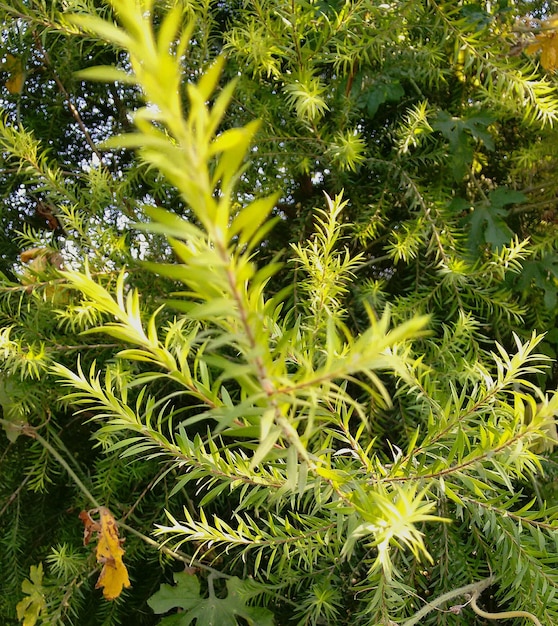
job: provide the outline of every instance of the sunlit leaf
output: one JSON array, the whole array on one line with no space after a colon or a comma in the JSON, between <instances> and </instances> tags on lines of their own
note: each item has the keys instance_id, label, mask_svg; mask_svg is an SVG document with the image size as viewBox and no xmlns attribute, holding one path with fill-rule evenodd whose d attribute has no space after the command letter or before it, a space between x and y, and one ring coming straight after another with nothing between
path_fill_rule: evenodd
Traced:
<instances>
[{"instance_id":1,"label":"sunlit leaf","mask_svg":"<svg viewBox=\"0 0 558 626\"><path fill-rule=\"evenodd\" d=\"M22 621L23 626L34 626L40 618L41 614L46 613L47 607L43 586L43 567L41 562L38 566L31 566L30 571L30 580L24 580L22 584L22 591L26 596L16 605L18 620Z\"/></svg>"}]
</instances>

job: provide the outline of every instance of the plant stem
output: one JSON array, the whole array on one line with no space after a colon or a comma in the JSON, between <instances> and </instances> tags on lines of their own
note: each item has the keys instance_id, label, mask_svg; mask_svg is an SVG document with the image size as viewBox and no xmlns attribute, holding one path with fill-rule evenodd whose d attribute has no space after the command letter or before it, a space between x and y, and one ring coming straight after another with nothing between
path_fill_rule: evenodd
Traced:
<instances>
[{"instance_id":1,"label":"plant stem","mask_svg":"<svg viewBox=\"0 0 558 626\"><path fill-rule=\"evenodd\" d=\"M8 426L13 429L18 427L22 434L38 441L57 461L66 471L80 490L88 499L92 503L95 508L99 508L100 504L98 502L72 468L59 452L43 437L33 428L26 424L19 427L9 420L0 419L0 425L4 426Z\"/></svg>"},{"instance_id":2,"label":"plant stem","mask_svg":"<svg viewBox=\"0 0 558 626\"><path fill-rule=\"evenodd\" d=\"M533 621L536 626L543 626L536 616L526 611L519 610L515 611L509 611L494 613L486 612L479 608L476 601L481 592L477 590L471 597L470 605L474 612L481 617L490 620L497 620L508 619L516 617L524 617Z\"/></svg>"},{"instance_id":3,"label":"plant stem","mask_svg":"<svg viewBox=\"0 0 558 626\"><path fill-rule=\"evenodd\" d=\"M453 590L443 594L433 601L428 603L412 617L401 624L401 626L412 626L415 624L419 623L422 618L448 601L454 598L468 594L473 594L473 597L478 597L482 591L490 586L494 582L494 578L492 576L485 579Z\"/></svg>"},{"instance_id":4,"label":"plant stem","mask_svg":"<svg viewBox=\"0 0 558 626\"><path fill-rule=\"evenodd\" d=\"M101 506L98 502L68 463L56 449L45 439L34 430L28 429L23 433L40 442L67 472L80 490L89 500L93 504L94 508L98 508Z\"/></svg>"},{"instance_id":5,"label":"plant stem","mask_svg":"<svg viewBox=\"0 0 558 626\"><path fill-rule=\"evenodd\" d=\"M43 437L33 428L27 425L22 425L19 428L23 434L38 441L57 461L66 471L79 489L88 499L92 503L94 508L100 508L100 504L91 493L82 481L61 454ZM173 550L143 534L134 528L122 522L118 521L118 525L123 529L141 539L146 543L168 555L189 565L207 571L214 576L218 576L222 578L230 578L230 576L187 556L180 552ZM7 425L14 427L13 423L7 420L0 418L0 425Z\"/></svg>"},{"instance_id":6,"label":"plant stem","mask_svg":"<svg viewBox=\"0 0 558 626\"><path fill-rule=\"evenodd\" d=\"M195 568L202 569L208 572L213 576L217 576L221 578L231 578L231 576L221 572L207 565L196 560L181 552L175 551L145 535L134 528L125 523L118 521L119 527L143 540L144 542L171 557L175 559L183 562L189 566Z\"/></svg>"},{"instance_id":7,"label":"plant stem","mask_svg":"<svg viewBox=\"0 0 558 626\"><path fill-rule=\"evenodd\" d=\"M491 620L500 620L518 617L524 617L533 621L536 626L543 626L536 616L526 611L509 611L494 613L484 612L477 604L477 600L482 592L492 584L496 580L492 576L475 583L470 584L448 592L440 596L435 600L427 604L412 617L401 624L401 626L412 626L417 623L426 615L446 602L454 598L461 596L469 596L468 602L475 613L481 617ZM455 607L459 612L464 605Z\"/></svg>"}]
</instances>

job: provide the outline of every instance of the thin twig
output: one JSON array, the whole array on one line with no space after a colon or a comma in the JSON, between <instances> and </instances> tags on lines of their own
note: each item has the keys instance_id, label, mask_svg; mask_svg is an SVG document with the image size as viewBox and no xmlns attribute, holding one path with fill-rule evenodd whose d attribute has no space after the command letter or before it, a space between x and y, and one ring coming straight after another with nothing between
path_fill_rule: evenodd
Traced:
<instances>
[{"instance_id":1,"label":"thin twig","mask_svg":"<svg viewBox=\"0 0 558 626\"><path fill-rule=\"evenodd\" d=\"M74 104L69 94L54 68L48 53L44 48L38 36L36 34L35 39L36 45L43 59L45 65L52 73L53 78L59 90L64 97L66 101L71 114L75 120L82 132L88 145L99 160L99 163L103 163L102 155L98 150L91 136L84 123L78 110Z\"/></svg>"},{"instance_id":2,"label":"thin twig","mask_svg":"<svg viewBox=\"0 0 558 626\"><path fill-rule=\"evenodd\" d=\"M477 594L475 597L479 595L494 582L494 577L491 576L482 580L453 590L443 594L433 601L428 603L419 611L409 619L402 623L401 626L412 626L420 622L420 620L432 611L439 608L440 606L453 599L470 594Z\"/></svg>"},{"instance_id":3,"label":"thin twig","mask_svg":"<svg viewBox=\"0 0 558 626\"><path fill-rule=\"evenodd\" d=\"M21 434L25 435L39 442L57 461L66 471L79 489L86 497L95 508L100 508L100 504L69 464L57 450L43 437L33 428L28 425L24 425L20 427ZM232 576L227 575L179 551L175 551L143 534L134 528L120 521L117 522L120 527L142 539L146 543L154 547L158 550L193 567L204 570L224 578L229 578ZM9 425L13 427L13 423L7 420L0 418L0 425Z\"/></svg>"},{"instance_id":4,"label":"thin twig","mask_svg":"<svg viewBox=\"0 0 558 626\"><path fill-rule=\"evenodd\" d=\"M0 518L3 515L12 503L17 497L26 484L31 478L31 474L28 474L18 487L10 496L5 504L0 511Z\"/></svg>"},{"instance_id":5,"label":"thin twig","mask_svg":"<svg viewBox=\"0 0 558 626\"><path fill-rule=\"evenodd\" d=\"M517 617L524 617L533 621L536 626L542 626L542 624L536 616L529 612L520 610L491 613L485 611L479 608L476 601L480 594L478 589L472 596L470 600L470 605L474 612L481 617L491 620L498 620L509 619Z\"/></svg>"},{"instance_id":6,"label":"thin twig","mask_svg":"<svg viewBox=\"0 0 558 626\"><path fill-rule=\"evenodd\" d=\"M87 498L92 503L94 508L98 508L101 506L99 503L69 464L57 450L43 437L33 428L28 425L24 425L21 429L22 434L38 441L57 461L66 471L79 489ZM0 423L4 421L0 419Z\"/></svg>"}]
</instances>

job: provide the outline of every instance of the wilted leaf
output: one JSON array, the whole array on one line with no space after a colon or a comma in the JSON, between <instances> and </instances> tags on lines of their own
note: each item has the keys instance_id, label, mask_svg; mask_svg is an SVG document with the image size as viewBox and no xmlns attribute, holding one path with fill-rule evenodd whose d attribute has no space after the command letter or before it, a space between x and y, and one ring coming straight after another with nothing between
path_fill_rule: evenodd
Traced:
<instances>
[{"instance_id":1,"label":"wilted leaf","mask_svg":"<svg viewBox=\"0 0 558 626\"><path fill-rule=\"evenodd\" d=\"M543 31L535 36L535 41L525 48L526 54L534 54L541 50L540 63L544 69L551 71L555 70L558 66L558 15L554 15L542 23Z\"/></svg>"},{"instance_id":2,"label":"wilted leaf","mask_svg":"<svg viewBox=\"0 0 558 626\"><path fill-rule=\"evenodd\" d=\"M9 78L6 80L5 85L10 94L18 94L22 92L25 79L25 72L21 58L20 58L8 53L6 56L6 61L4 62L3 69L9 73Z\"/></svg>"},{"instance_id":3,"label":"wilted leaf","mask_svg":"<svg viewBox=\"0 0 558 626\"><path fill-rule=\"evenodd\" d=\"M98 533L98 542L96 550L97 561L103 566L95 588L103 588L103 595L108 601L117 598L121 593L123 588L130 587L127 569L123 562L122 558L125 552L121 545L123 540L119 538L116 521L106 506L86 512L82 511L79 516L84 523L84 545L88 544L94 531ZM90 513L99 512L99 522L94 521Z\"/></svg>"},{"instance_id":4,"label":"wilted leaf","mask_svg":"<svg viewBox=\"0 0 558 626\"><path fill-rule=\"evenodd\" d=\"M79 517L84 524L84 537L83 542L86 547L91 539L93 532L100 532L101 528L100 524L94 521L91 516L89 511L80 511Z\"/></svg>"},{"instance_id":5,"label":"wilted leaf","mask_svg":"<svg viewBox=\"0 0 558 626\"><path fill-rule=\"evenodd\" d=\"M20 260L24 263L28 263L33 260L39 257L46 257L48 253L48 249L44 247L33 247L25 250L20 253Z\"/></svg>"}]
</instances>

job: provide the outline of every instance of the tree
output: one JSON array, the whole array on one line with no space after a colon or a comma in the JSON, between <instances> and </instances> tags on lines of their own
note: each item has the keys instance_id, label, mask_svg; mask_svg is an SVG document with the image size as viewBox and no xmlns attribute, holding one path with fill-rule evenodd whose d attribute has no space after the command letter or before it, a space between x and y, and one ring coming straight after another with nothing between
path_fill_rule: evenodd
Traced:
<instances>
[{"instance_id":1,"label":"tree","mask_svg":"<svg viewBox=\"0 0 558 626\"><path fill-rule=\"evenodd\" d=\"M294 623L474 623L481 593L490 587L494 600L490 611L550 624L557 619L555 559L546 547L556 541L552 488L555 396L549 358L555 354L554 137L557 106L553 76L535 64L537 45L547 66L554 24L544 7L423 2L373 3L156 3L116 0L108 7L26 3L3 5L7 92L1 136L4 155L5 231L12 241L15 210L26 216L19 261L6 250L1 305L2 507L2 612L25 623L117 623L133 613L135 623L156 623L158 615L181 608L161 623ZM119 582L102 600L94 589L95 554L81 545L80 508L88 540L99 534L96 556L105 581L114 562ZM123 557L115 525L128 536ZM44 96L57 92L58 109ZM181 559L192 567L177 573Z\"/></svg>"}]
</instances>

